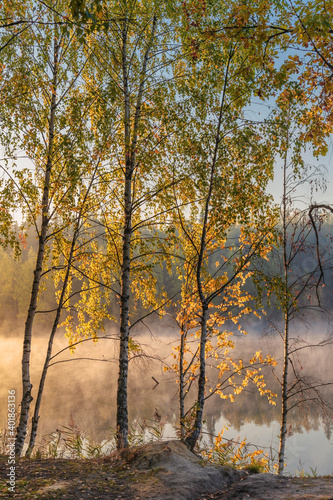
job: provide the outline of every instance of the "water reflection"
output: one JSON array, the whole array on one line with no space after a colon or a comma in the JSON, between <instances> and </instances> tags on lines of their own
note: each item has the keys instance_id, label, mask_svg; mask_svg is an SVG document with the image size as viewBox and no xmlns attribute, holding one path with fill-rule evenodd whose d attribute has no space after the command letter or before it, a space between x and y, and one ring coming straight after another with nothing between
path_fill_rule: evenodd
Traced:
<instances>
[{"instance_id":1,"label":"water reflection","mask_svg":"<svg viewBox=\"0 0 333 500\"><path fill-rule=\"evenodd\" d=\"M117 376L117 343L113 340L102 340L94 346L91 342L80 345L72 356L66 351L55 359L61 362L50 367L44 390L38 437L54 432L59 426L68 424L72 417L76 425L98 443L110 436L111 430L115 425L116 408L115 403ZM173 373L163 371L163 365L168 362L174 337L163 334L158 340L145 335L138 338L147 348L150 357L131 361L129 380L129 417L131 422L140 419L152 419L156 408L168 423L165 428L165 436L171 437L175 435L173 424L177 423L178 407L177 387ZM246 437L248 441L268 450L277 450L280 413L280 405L275 406L269 405L266 398L260 397L255 387L250 387L231 403L216 396L207 400L205 415L205 430L208 434L216 434L227 424L229 428L224 437L234 439ZM287 442L287 470L316 468L319 474L333 474L332 421L324 421L317 407L313 406L306 412L296 411L290 416L289 436ZM1 339L0 368L1 378L0 395L1 401L0 426L5 427L7 411L7 390L16 389L18 403L21 397L20 386L22 342L18 337L3 337ZM331 364L333 350L331 346L319 351L308 351L302 355L303 368L309 375L319 377L326 374ZM44 337L34 338L32 352L32 381L35 391L38 385L47 342ZM237 340L237 357L245 359L251 357L257 348L258 336L255 341L249 337ZM280 357L282 346L277 340L260 340L262 351ZM277 393L279 385L269 369L264 372L268 387ZM54 353L67 345L59 330ZM333 388L327 387L326 398L333 402Z\"/></svg>"}]
</instances>

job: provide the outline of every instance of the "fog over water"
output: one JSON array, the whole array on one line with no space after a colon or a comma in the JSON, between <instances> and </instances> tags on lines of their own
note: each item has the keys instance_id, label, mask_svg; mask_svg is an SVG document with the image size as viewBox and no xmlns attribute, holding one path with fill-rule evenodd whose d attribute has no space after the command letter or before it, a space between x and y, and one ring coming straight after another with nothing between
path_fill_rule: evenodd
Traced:
<instances>
[{"instance_id":1,"label":"fog over water","mask_svg":"<svg viewBox=\"0 0 333 500\"><path fill-rule=\"evenodd\" d=\"M67 350L54 359L55 364L49 368L45 385L37 441L64 425L68 425L71 420L87 435L99 443L110 437L115 426L116 408L116 389L118 372L117 359L117 340L101 340L95 345L90 341L78 346L72 356ZM171 362L171 346L176 344L177 334L175 330L153 328L154 337L146 333L135 338L145 349L147 357L130 360L129 385L129 415L131 426L137 420L152 419L156 409L165 422L164 437L174 437L178 414L178 399L176 377L170 372L163 371L163 367ZM278 401L276 406L269 405L267 399L260 396L255 386L250 386L232 403L215 395L207 400L205 408L205 439L208 443L211 435L215 435L227 424L224 437L237 440L246 437L247 441L265 449L276 458L277 453L280 415L280 405ZM306 411L296 410L289 418L289 434L286 453L287 471L318 469L317 474L333 474L333 438L331 434L332 420L323 420L318 408L312 407ZM1 339L0 364L1 381L0 390L0 428L6 428L7 390L16 389L17 407L21 399L21 371L22 337L2 334ZM303 371L308 375L332 382L332 366L333 346L318 349L305 349L298 360ZM281 360L283 346L279 338L270 339L250 334L236 339L234 355L237 359L249 359L259 348ZM34 400L36 395L47 345L47 337L40 336L33 339L31 369ZM278 384L272 373L271 368L267 367L264 371L267 387L278 393ZM59 329L53 352L54 354L69 344ZM332 403L333 399L333 387L326 387L325 397ZM277 366L275 375L279 376L281 370ZM319 339L319 327L315 336Z\"/></svg>"}]
</instances>

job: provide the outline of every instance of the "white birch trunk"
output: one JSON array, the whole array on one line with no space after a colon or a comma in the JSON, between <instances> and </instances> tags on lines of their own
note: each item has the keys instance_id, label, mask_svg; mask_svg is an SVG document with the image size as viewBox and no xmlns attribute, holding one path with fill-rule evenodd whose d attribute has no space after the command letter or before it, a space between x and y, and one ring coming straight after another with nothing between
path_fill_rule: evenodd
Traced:
<instances>
[{"instance_id":1,"label":"white birch trunk","mask_svg":"<svg viewBox=\"0 0 333 500\"><path fill-rule=\"evenodd\" d=\"M29 445L25 456L30 458L34 447L38 429L39 415L44 386L49 365L52 354L53 345L54 339L59 323L64 302L68 282L70 274L70 269L72 264L75 246L77 238L80 220L78 224L73 236L69 258L68 257L66 272L57 309L49 339L47 351L39 386L34 412L32 420L32 424Z\"/></svg>"},{"instance_id":2,"label":"white birch trunk","mask_svg":"<svg viewBox=\"0 0 333 500\"><path fill-rule=\"evenodd\" d=\"M199 437L202 427L203 414L205 397L206 377L206 358L205 351L207 336L208 305L204 305L202 309L201 329L200 344L199 360L200 366L199 373L198 390L198 394L196 404L196 415L194 424L190 435L185 439L185 443L190 450L193 450L196 443Z\"/></svg>"},{"instance_id":3,"label":"white birch trunk","mask_svg":"<svg viewBox=\"0 0 333 500\"><path fill-rule=\"evenodd\" d=\"M128 446L128 411L127 396L128 374L128 346L130 330L129 318L130 288L131 249L132 231L132 178L135 166L136 149L137 145L139 123L141 118L141 110L144 87L150 50L152 45L155 33L157 19L154 15L151 36L148 43L143 62L136 104L132 137L130 122L131 118L130 107L130 93L128 77L127 44L128 25L129 21L128 18L125 19L122 37L122 63L124 94L124 129L125 151L125 175L124 198L124 217L123 236L121 282L120 313L120 340L119 367L117 391L117 415L116 419L117 433L117 449L121 449Z\"/></svg>"},{"instance_id":4,"label":"white birch trunk","mask_svg":"<svg viewBox=\"0 0 333 500\"><path fill-rule=\"evenodd\" d=\"M288 279L289 265L287 253L287 151L286 153L284 163L283 204L283 253L284 285L284 302L283 306L284 312L284 356L283 371L281 393L281 419L279 445L278 462L278 474L282 475L283 473L285 456L285 446L287 430L288 396L288 376L289 354L289 299L288 295L289 291L289 284Z\"/></svg>"},{"instance_id":5,"label":"white birch trunk","mask_svg":"<svg viewBox=\"0 0 333 500\"><path fill-rule=\"evenodd\" d=\"M184 369L183 365L184 359L184 352L186 341L186 334L184 330L181 333L180 355L179 362L179 412L180 432L180 436L182 441L186 440L185 439L185 410L184 406L185 402L184 387Z\"/></svg>"},{"instance_id":6,"label":"white birch trunk","mask_svg":"<svg viewBox=\"0 0 333 500\"><path fill-rule=\"evenodd\" d=\"M44 186L42 202L42 218L36 262L30 300L27 317L25 325L22 362L22 397L19 424L17 428L15 447L15 453L18 457L21 455L24 443L26 437L30 406L32 399L32 386L30 376L30 360L32 336L32 330L36 309L42 271L49 220L49 194L51 174L53 163L52 157L53 153L55 114L56 112L58 55L59 47L55 41L54 53L52 92L50 111L49 128L49 139L46 168L44 179Z\"/></svg>"},{"instance_id":7,"label":"white birch trunk","mask_svg":"<svg viewBox=\"0 0 333 500\"><path fill-rule=\"evenodd\" d=\"M201 304L201 333L200 337L199 370L198 393L196 404L196 414L194 426L189 436L185 439L185 443L190 450L193 450L201 432L205 398L206 376L206 359L205 350L207 338L207 328L209 300L205 294L202 282L202 272L204 261L204 256L206 249L206 243L208 229L210 205L215 177L215 173L218 156L218 151L220 140L221 129L224 110L224 105L228 80L229 69L233 53L230 53L226 69L218 121L215 139L214 152L210 172L209 184L208 189L203 216L202 230L200 244L200 250L197 263L196 278L199 296Z\"/></svg>"},{"instance_id":8,"label":"white birch trunk","mask_svg":"<svg viewBox=\"0 0 333 500\"><path fill-rule=\"evenodd\" d=\"M282 383L282 399L281 418L280 435L279 442L278 465L278 474L283 474L284 467L285 453L285 446L287 430L287 417L288 409L287 405L288 399L288 376L289 354L289 322L288 313L286 313L285 316L284 344L284 361Z\"/></svg>"}]
</instances>

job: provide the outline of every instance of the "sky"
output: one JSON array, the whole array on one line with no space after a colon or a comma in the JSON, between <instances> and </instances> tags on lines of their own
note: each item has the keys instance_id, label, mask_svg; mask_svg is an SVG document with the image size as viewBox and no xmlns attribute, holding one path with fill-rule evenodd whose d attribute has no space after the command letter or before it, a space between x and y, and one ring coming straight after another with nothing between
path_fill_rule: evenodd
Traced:
<instances>
[{"instance_id":1,"label":"sky","mask_svg":"<svg viewBox=\"0 0 333 500\"><path fill-rule=\"evenodd\" d=\"M328 152L326 156L318 159L313 156L310 151L306 152L303 156L306 163L314 166L321 167L327 183L327 187L325 192L319 191L313 195L313 201L317 203L325 203L333 205L333 137L330 141ZM280 203L282 194L282 162L278 161L275 166L274 180L269 183L268 188L268 192L272 194L276 203ZM310 191L307 187L303 187L299 194L304 196L304 202L309 201Z\"/></svg>"}]
</instances>

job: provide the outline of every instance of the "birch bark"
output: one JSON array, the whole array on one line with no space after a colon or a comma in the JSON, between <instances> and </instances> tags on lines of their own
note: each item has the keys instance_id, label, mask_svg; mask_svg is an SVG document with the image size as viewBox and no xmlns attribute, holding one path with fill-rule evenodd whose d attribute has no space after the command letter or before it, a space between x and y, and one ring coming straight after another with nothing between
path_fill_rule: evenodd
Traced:
<instances>
[{"instance_id":1,"label":"birch bark","mask_svg":"<svg viewBox=\"0 0 333 500\"><path fill-rule=\"evenodd\" d=\"M58 65L59 45L56 39L54 42L54 53L52 71L53 75L52 84L52 93L50 106L49 125L49 139L46 164L42 202L42 216L37 255L30 300L27 317L25 325L22 362L22 397L19 424L17 428L15 447L15 455L20 456L22 452L27 431L30 406L33 399L32 394L32 387L30 375L30 360L32 337L32 330L34 321L41 278L49 223L49 195L51 174L53 165L54 132L55 126L55 119L57 103L57 81Z\"/></svg>"},{"instance_id":2,"label":"birch bark","mask_svg":"<svg viewBox=\"0 0 333 500\"><path fill-rule=\"evenodd\" d=\"M40 380L39 387L32 420L32 427L30 437L29 445L25 456L30 458L34 447L38 429L39 415L46 377L52 354L53 345L55 336L60 320L62 311L65 303L67 287L71 276L71 270L75 256L75 249L80 232L82 221L82 216L85 209L86 202L94 181L97 168L96 166L81 205L77 219L71 243L69 254L67 260L66 270L63 282L60 296L48 343L46 355Z\"/></svg>"},{"instance_id":3,"label":"birch bark","mask_svg":"<svg viewBox=\"0 0 333 500\"><path fill-rule=\"evenodd\" d=\"M285 455L285 447L287 428L288 398L288 378L289 356L289 301L288 294L289 288L288 277L289 265L287 253L287 157L288 147L287 147L284 161L283 176L283 197L282 208L283 212L282 217L283 228L282 226L283 248L283 256L284 284L283 282L284 290L284 357L282 381L281 419L280 434L278 458L278 473L283 474ZM287 136L287 144L289 142Z\"/></svg>"},{"instance_id":4,"label":"birch bark","mask_svg":"<svg viewBox=\"0 0 333 500\"><path fill-rule=\"evenodd\" d=\"M124 130L125 152L125 181L123 197L124 217L121 276L120 315L120 344L117 395L117 449L128 447L128 411L127 396L128 374L128 348L130 329L130 316L129 312L130 300L130 288L131 282L130 278L131 258L132 223L132 196L133 186L132 180L134 171L136 167L136 152L142 105L149 56L154 39L157 21L157 16L153 18L151 34L143 60L133 122L133 127L131 132L131 112L129 78L129 64L127 51L129 22L128 16L126 16L124 22L122 33L122 71L124 95Z\"/></svg>"},{"instance_id":5,"label":"birch bark","mask_svg":"<svg viewBox=\"0 0 333 500\"><path fill-rule=\"evenodd\" d=\"M203 216L202 228L196 274L196 278L199 298L201 303L201 326L200 341L198 393L196 404L196 413L194 426L189 436L185 439L185 443L190 450L193 450L201 432L205 397L206 377L206 356L205 352L206 348L207 334L208 309L210 301L209 297L205 295L205 293L202 282L202 275L205 251L206 252L208 224L211 200L213 192L213 187L215 179L215 173L218 156L218 150L220 143L221 130L223 117L225 100L229 74L230 63L234 53L231 50L227 63L223 88L220 107L215 139L214 151L211 165L209 182Z\"/></svg>"}]
</instances>

